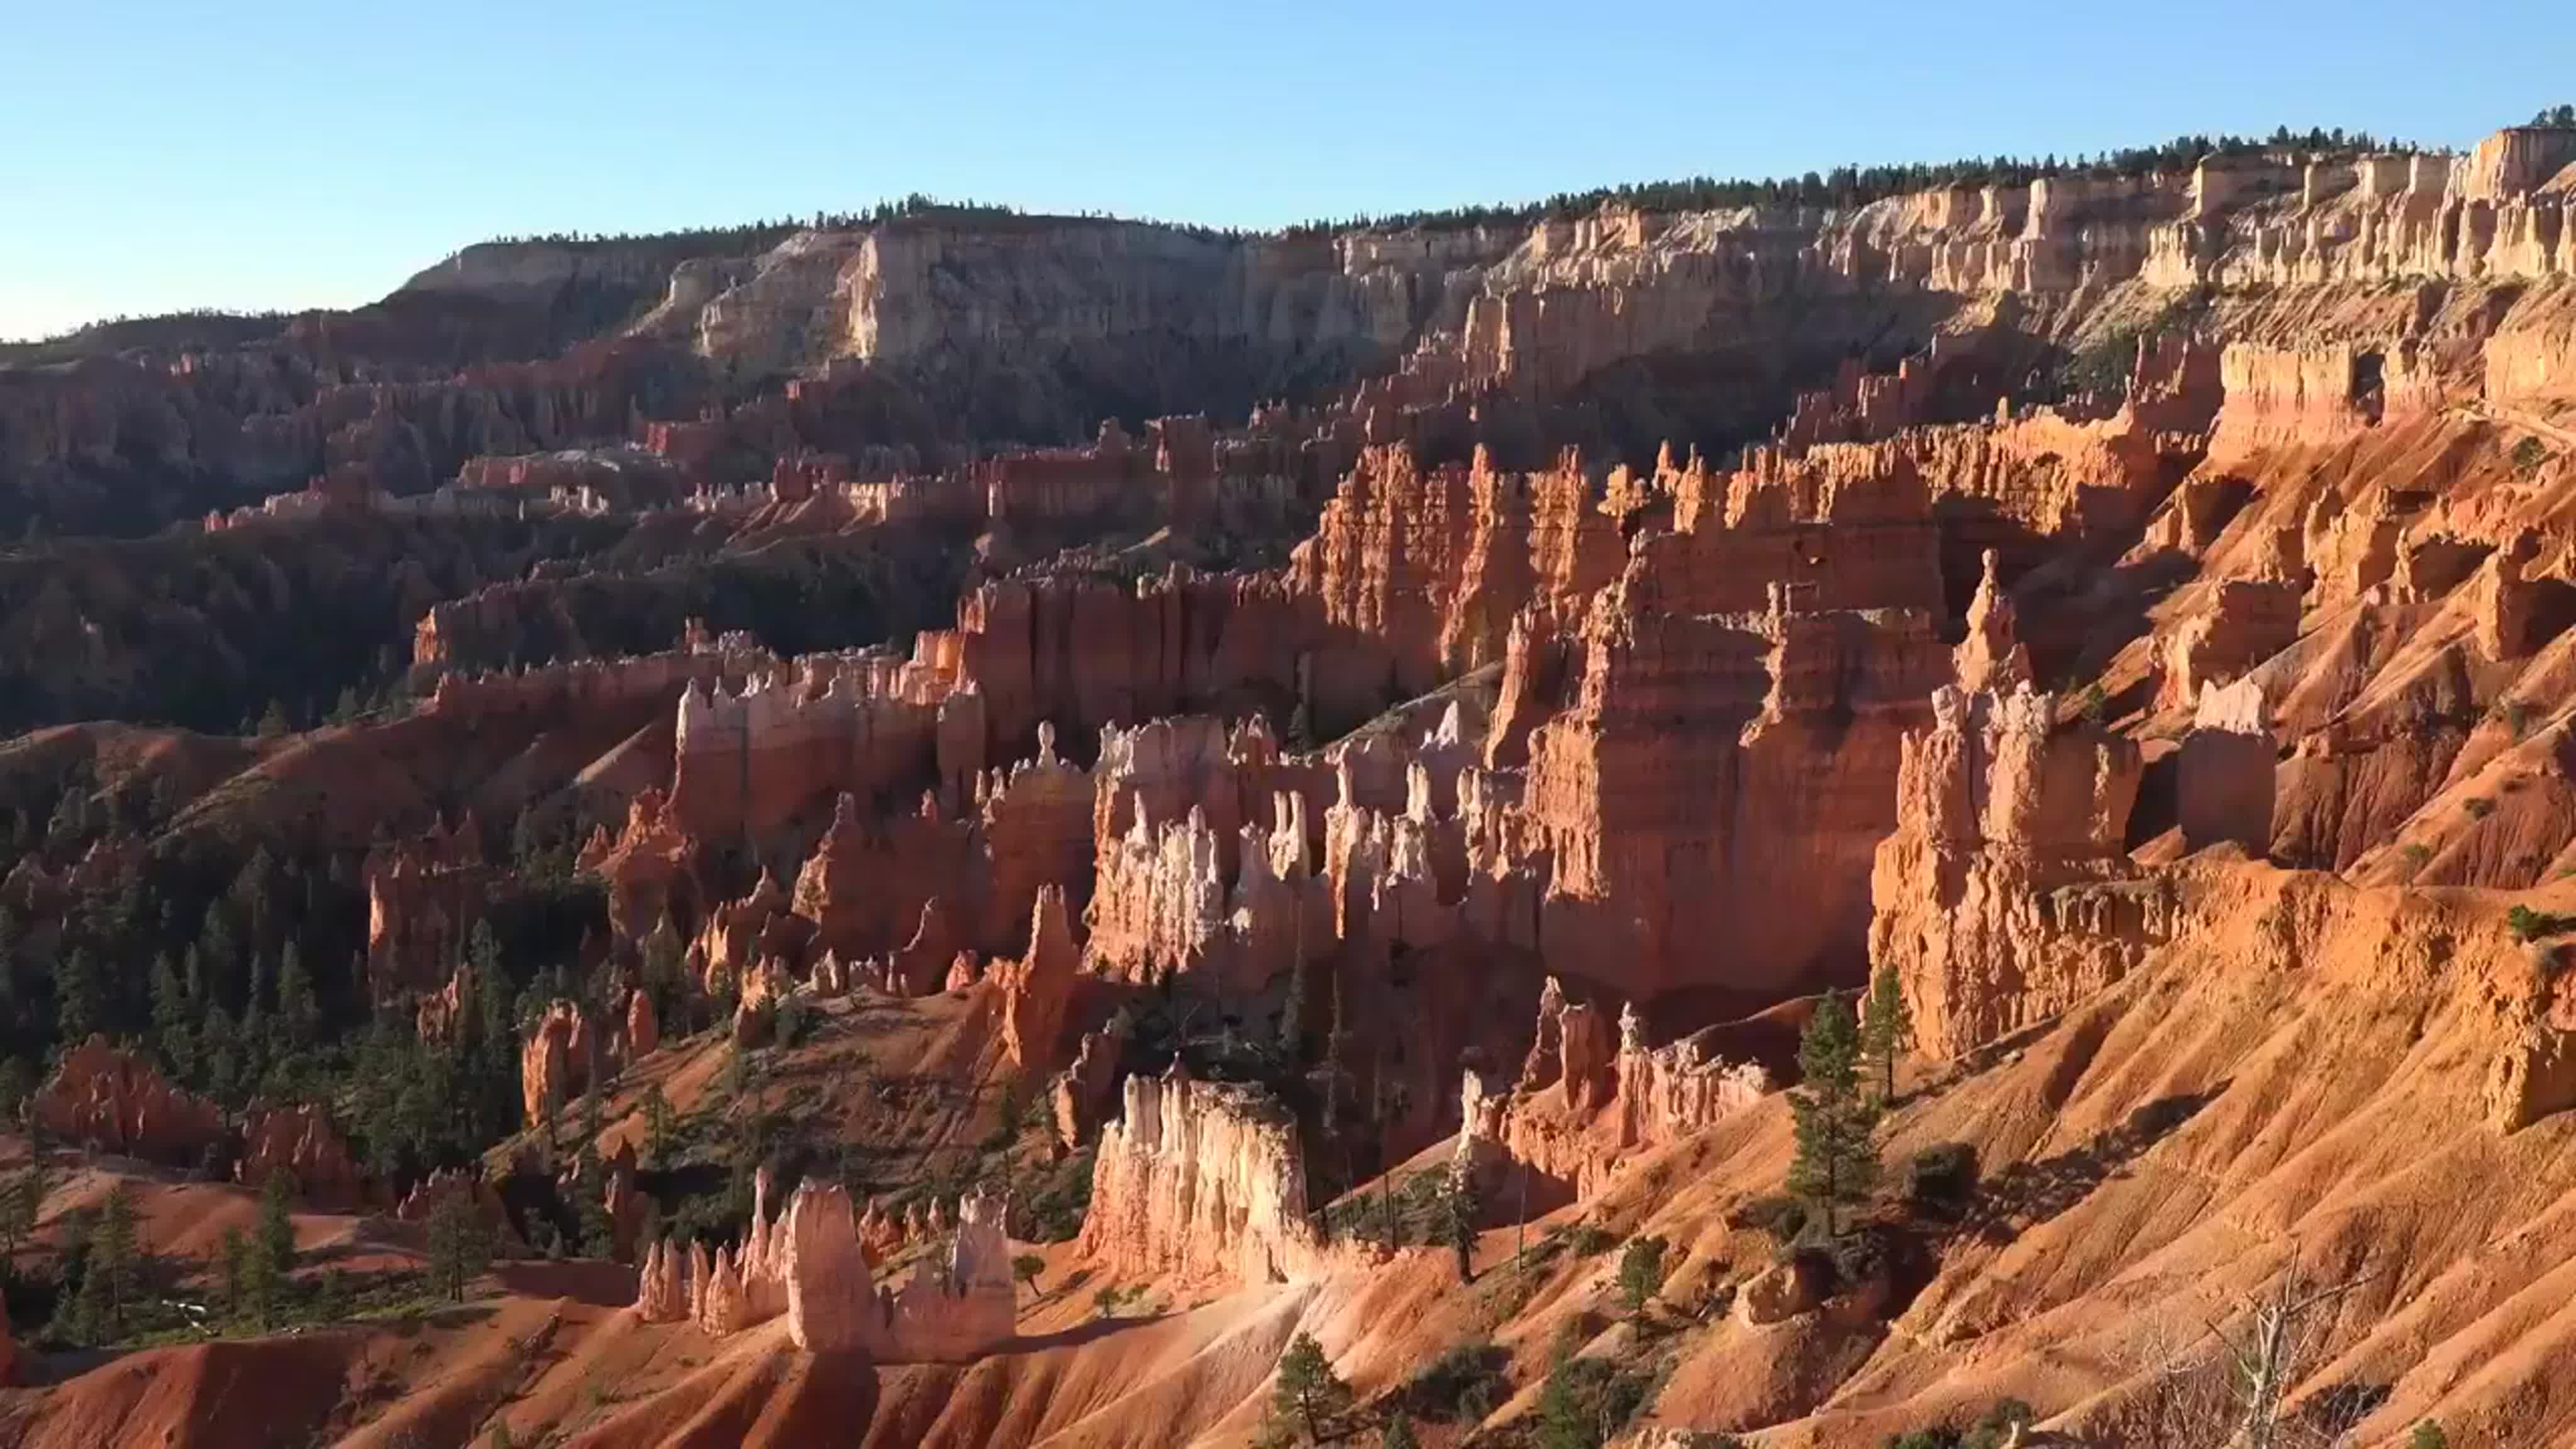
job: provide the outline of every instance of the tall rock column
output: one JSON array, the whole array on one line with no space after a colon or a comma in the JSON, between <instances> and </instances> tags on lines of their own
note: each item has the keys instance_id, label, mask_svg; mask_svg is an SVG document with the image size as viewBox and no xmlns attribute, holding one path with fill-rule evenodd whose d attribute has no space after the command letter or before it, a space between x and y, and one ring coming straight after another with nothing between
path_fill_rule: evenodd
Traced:
<instances>
[{"instance_id":1,"label":"tall rock column","mask_svg":"<svg viewBox=\"0 0 2576 1449\"><path fill-rule=\"evenodd\" d=\"M2265 722L2265 703L2259 681L2249 677L2229 686L2207 686L2201 691L2193 727L2183 743L2178 762L2177 811L2185 847L2195 851L2227 840L2259 858L2269 850L2275 794L2275 745Z\"/></svg>"}]
</instances>

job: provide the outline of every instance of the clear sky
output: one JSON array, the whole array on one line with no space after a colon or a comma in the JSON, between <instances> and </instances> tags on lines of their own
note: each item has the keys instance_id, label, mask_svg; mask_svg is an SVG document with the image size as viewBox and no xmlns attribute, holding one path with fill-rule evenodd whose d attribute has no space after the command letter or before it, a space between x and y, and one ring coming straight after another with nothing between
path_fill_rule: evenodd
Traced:
<instances>
[{"instance_id":1,"label":"clear sky","mask_svg":"<svg viewBox=\"0 0 2576 1449\"><path fill-rule=\"evenodd\" d=\"M1241 226L1540 195L1625 179L1796 173L1845 163L2098 150L2198 132L2334 125L2452 146L2576 96L2576 4L2566 0L2163 0L2159 4L1664 0L1143 3L1139 0L765 0L721 6L584 0L0 0L0 337L48 334L98 317L191 307L286 308L366 302L465 243L508 232L648 230L849 208L905 192Z\"/></svg>"}]
</instances>

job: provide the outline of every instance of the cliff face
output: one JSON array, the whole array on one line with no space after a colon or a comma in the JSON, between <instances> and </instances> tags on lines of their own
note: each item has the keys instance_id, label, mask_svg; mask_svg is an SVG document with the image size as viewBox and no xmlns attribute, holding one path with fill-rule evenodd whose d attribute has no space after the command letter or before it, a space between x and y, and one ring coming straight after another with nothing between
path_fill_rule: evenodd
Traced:
<instances>
[{"instance_id":1,"label":"cliff face","mask_svg":"<svg viewBox=\"0 0 2576 1449\"><path fill-rule=\"evenodd\" d=\"M1462 1126L1456 1150L1459 1169L1473 1172L1506 1158L1573 1188L1579 1197L1592 1198L1631 1160L1693 1137L1748 1108L1774 1089L1767 1070L1755 1063L1726 1061L1697 1037L1685 1037L1658 1048L1648 1047L1643 1019L1632 1001L1619 1014L1614 1049L1610 1025L1598 1005L1567 1002L1560 984L1552 977L1542 995L1532 1051L1516 1083L1498 1095L1471 1068L1462 1087Z\"/></svg>"},{"instance_id":2,"label":"cliff face","mask_svg":"<svg viewBox=\"0 0 2576 1449\"><path fill-rule=\"evenodd\" d=\"M1194 1081L1177 1073L1158 1080L1140 1075L1125 1080L1123 1117L1103 1127L1078 1251L1113 1277L1153 1276L1169 1281L1262 1284L1305 1278L1319 1272L1324 1252L1307 1221L1303 1171L1295 1126L1284 1110L1244 1087Z\"/></svg>"},{"instance_id":3,"label":"cliff face","mask_svg":"<svg viewBox=\"0 0 2576 1449\"><path fill-rule=\"evenodd\" d=\"M2055 699L2022 686L2008 696L1943 688L1934 695L1931 727L1905 736L1897 785L1897 828L1876 851L1868 938L1871 965L1898 972L1922 1050L1950 1057L2050 1014L2120 978L2174 928L2169 894L2130 866L2120 848L2142 769L2135 743L2091 725L2059 726Z\"/></svg>"},{"instance_id":4,"label":"cliff face","mask_svg":"<svg viewBox=\"0 0 2576 1449\"><path fill-rule=\"evenodd\" d=\"M1536 948L1555 967L1641 1000L1684 985L1718 986L1755 995L1853 972L1866 934L1865 861L1896 816L1879 794L1894 775L1900 735L1923 717L1922 694L1950 665L1925 616L1911 610L1798 612L1784 605L1753 615L1668 613L1656 598L1652 575L1635 573L1597 598L1578 642L1567 708L1534 731L1519 807L1509 812L1497 867L1536 875ZM1784 914L1763 905L1795 894L1813 908ZM1802 828L1784 839L1764 822L1798 819Z\"/></svg>"}]
</instances>

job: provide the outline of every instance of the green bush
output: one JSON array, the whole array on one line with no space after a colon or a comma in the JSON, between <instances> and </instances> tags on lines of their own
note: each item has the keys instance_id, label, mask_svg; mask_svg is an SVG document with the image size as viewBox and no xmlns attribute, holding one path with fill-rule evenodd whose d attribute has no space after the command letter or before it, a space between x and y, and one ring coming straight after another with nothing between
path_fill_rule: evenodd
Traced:
<instances>
[{"instance_id":1,"label":"green bush","mask_svg":"<svg viewBox=\"0 0 2576 1449\"><path fill-rule=\"evenodd\" d=\"M1943 1142L1918 1151L1909 1161L1906 1180L1906 1197L1915 1208L1956 1208L1964 1205L1975 1190L1979 1174L1975 1147L1961 1142Z\"/></svg>"},{"instance_id":2,"label":"green bush","mask_svg":"<svg viewBox=\"0 0 2576 1449\"><path fill-rule=\"evenodd\" d=\"M2472 797L2463 802L2463 809L2473 819L2482 820L2491 815L2496 806L2492 800L2484 797Z\"/></svg>"},{"instance_id":3,"label":"green bush","mask_svg":"<svg viewBox=\"0 0 2576 1449\"><path fill-rule=\"evenodd\" d=\"M1599 1449L1610 1442L1646 1403L1653 1382L1646 1375L1602 1359L1578 1358L1561 1363L1548 1377L1538 1405L1538 1440L1543 1449Z\"/></svg>"},{"instance_id":4,"label":"green bush","mask_svg":"<svg viewBox=\"0 0 2576 1449\"><path fill-rule=\"evenodd\" d=\"M1405 1385L1401 1397L1406 1411L1433 1422L1479 1422L1510 1395L1510 1384L1505 1372L1510 1354L1485 1340L1451 1346Z\"/></svg>"},{"instance_id":5,"label":"green bush","mask_svg":"<svg viewBox=\"0 0 2576 1449\"><path fill-rule=\"evenodd\" d=\"M1664 1279L1666 1242L1662 1237L1645 1237L1631 1240L1623 1251L1617 1279L1623 1301L1632 1312L1640 1309L1660 1288Z\"/></svg>"},{"instance_id":6,"label":"green bush","mask_svg":"<svg viewBox=\"0 0 2576 1449\"><path fill-rule=\"evenodd\" d=\"M2556 914L2536 911L2526 905L2517 904L2507 912L2507 927L2517 941L2527 943L2565 932L2571 927L2570 919Z\"/></svg>"},{"instance_id":7,"label":"green bush","mask_svg":"<svg viewBox=\"0 0 2576 1449\"><path fill-rule=\"evenodd\" d=\"M2511 461L2518 472L2526 477L2536 472L2548 458L2548 449L2538 438L2526 436L2519 441L2511 451Z\"/></svg>"},{"instance_id":8,"label":"green bush","mask_svg":"<svg viewBox=\"0 0 2576 1449\"><path fill-rule=\"evenodd\" d=\"M1573 1252L1580 1257L1598 1256L1618 1244L1619 1240L1616 1235L1597 1225L1586 1222L1576 1227L1571 1236L1570 1243Z\"/></svg>"},{"instance_id":9,"label":"green bush","mask_svg":"<svg viewBox=\"0 0 2576 1449\"><path fill-rule=\"evenodd\" d=\"M1797 1242L1806 1227L1807 1213L1805 1204L1796 1198L1782 1195L1755 1198L1735 1214L1734 1227L1760 1229L1783 1246Z\"/></svg>"}]
</instances>

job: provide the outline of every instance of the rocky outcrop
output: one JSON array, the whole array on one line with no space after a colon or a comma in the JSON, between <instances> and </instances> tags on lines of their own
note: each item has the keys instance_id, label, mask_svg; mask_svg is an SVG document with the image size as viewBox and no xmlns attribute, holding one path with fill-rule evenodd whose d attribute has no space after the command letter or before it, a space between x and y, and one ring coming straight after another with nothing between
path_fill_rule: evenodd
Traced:
<instances>
[{"instance_id":1,"label":"rocky outcrop","mask_svg":"<svg viewBox=\"0 0 2576 1449\"><path fill-rule=\"evenodd\" d=\"M697 883L699 843L682 830L661 789L646 788L630 802L622 830L612 838L603 829L593 835L576 858L577 870L600 876L606 885L609 923L619 939L641 941L655 932L674 930L674 919L694 920L701 907Z\"/></svg>"},{"instance_id":2,"label":"rocky outcrop","mask_svg":"<svg viewBox=\"0 0 2576 1449\"><path fill-rule=\"evenodd\" d=\"M1613 1052L1605 1013L1597 1004L1569 1003L1553 978L1541 997L1537 1043L1519 1081L1505 1094L1493 1094L1473 1068L1464 1073L1456 1163L1469 1172L1506 1158L1571 1186L1584 1198L1595 1195L1628 1164L1716 1125L1756 1102L1774 1088L1760 1064L1724 1060L1697 1037L1686 1037L1659 1048L1647 1046L1643 1020L1632 1003L1621 1010Z\"/></svg>"},{"instance_id":3,"label":"rocky outcrop","mask_svg":"<svg viewBox=\"0 0 2576 1449\"><path fill-rule=\"evenodd\" d=\"M691 1323L710 1337L726 1337L785 1315L791 1342L814 1354L863 1354L882 1362L965 1361L1010 1342L1015 1332L1016 1294L1000 1199L971 1194L960 1202L954 1238L942 1261L920 1260L901 1290L875 1288L862 1232L844 1188L806 1181L774 1222L767 1213L768 1175L762 1172L754 1213L739 1252L725 1246L711 1257L696 1243L683 1255L677 1243L665 1240L646 1247L633 1308L646 1323Z\"/></svg>"},{"instance_id":4,"label":"rocky outcrop","mask_svg":"<svg viewBox=\"0 0 2576 1449\"><path fill-rule=\"evenodd\" d=\"M1953 668L1959 688L1972 692L1983 690L2007 691L2032 679L2027 651L2017 638L2014 604L1997 583L1995 550L1987 550L1982 553L1980 581L1966 616L1967 636L1953 651Z\"/></svg>"},{"instance_id":5,"label":"rocky outcrop","mask_svg":"<svg viewBox=\"0 0 2576 1449\"><path fill-rule=\"evenodd\" d=\"M550 1114L563 1110L596 1081L601 1067L600 1046L592 1027L576 1003L560 1000L551 1003L530 1029L523 1047L521 1078L525 1126L535 1129L551 1120Z\"/></svg>"},{"instance_id":6,"label":"rocky outcrop","mask_svg":"<svg viewBox=\"0 0 2576 1449\"><path fill-rule=\"evenodd\" d=\"M2296 583L2248 579L2225 579L2204 594L2200 607L2178 623L2163 642L2158 701L2163 707L2192 707L2212 686L2228 684L2297 640L2301 621L2302 591Z\"/></svg>"},{"instance_id":7,"label":"rocky outcrop","mask_svg":"<svg viewBox=\"0 0 2576 1449\"><path fill-rule=\"evenodd\" d=\"M2008 695L1942 689L1934 696L1931 728L1906 735L1897 786L1898 826L1878 850L1872 877L1871 964L1898 973L1921 1049L1949 1057L2053 1013L2119 978L2172 929L2170 898L2157 879L2141 876L2120 851L2142 770L2135 742L2087 724L2060 725L2055 698L2022 687Z\"/></svg>"},{"instance_id":8,"label":"rocky outcrop","mask_svg":"<svg viewBox=\"0 0 2576 1449\"><path fill-rule=\"evenodd\" d=\"M1017 961L1005 960L994 965L992 976L1000 997L1003 1047L1013 1068L1027 1073L1045 1070L1053 1061L1067 1006L1081 965L1081 951L1072 938L1063 889L1052 885L1041 888L1036 895L1027 954Z\"/></svg>"},{"instance_id":9,"label":"rocky outcrop","mask_svg":"<svg viewBox=\"0 0 2576 1449\"><path fill-rule=\"evenodd\" d=\"M872 1336L875 1293L847 1193L839 1185L802 1184L790 1202L784 1225L786 1243L782 1267L786 1282L790 1339L808 1353L870 1352L882 1346ZM639 1294L639 1312L645 1309Z\"/></svg>"},{"instance_id":10,"label":"rocky outcrop","mask_svg":"<svg viewBox=\"0 0 2576 1449\"><path fill-rule=\"evenodd\" d=\"M2232 686L2204 686L2192 726L2179 751L2176 787L2178 822L2187 851L2230 841L2257 858L2269 851L2275 795L2276 753L2260 681L2245 678Z\"/></svg>"},{"instance_id":11,"label":"rocky outcrop","mask_svg":"<svg viewBox=\"0 0 2576 1449\"><path fill-rule=\"evenodd\" d=\"M1123 1118L1102 1128L1091 1196L1079 1242L1081 1255L1115 1277L1154 1276L1169 1282L1218 1281L1255 1285L1306 1278L1321 1270L1322 1247L1309 1224L1295 1122L1284 1109L1252 1087L1194 1081L1176 1068L1159 1079L1136 1075L1125 1079Z\"/></svg>"},{"instance_id":12,"label":"rocky outcrop","mask_svg":"<svg viewBox=\"0 0 2576 1449\"><path fill-rule=\"evenodd\" d=\"M1056 1151L1069 1154L1092 1139L1117 1103L1126 1038L1124 1027L1114 1021L1110 1028L1083 1034L1071 1064L1053 1079L1050 1089Z\"/></svg>"},{"instance_id":13,"label":"rocky outcrop","mask_svg":"<svg viewBox=\"0 0 2576 1449\"><path fill-rule=\"evenodd\" d=\"M2541 278L2567 275L2576 265L2565 242L2569 196L2549 183L2571 154L2570 132L2550 127L2513 127L2489 137L2468 157L2380 154L2269 163L2268 189L2282 198L2267 204L2235 205L2242 193L2156 228L2149 237L2142 276L2157 287L2280 288L2339 284Z\"/></svg>"},{"instance_id":14,"label":"rocky outcrop","mask_svg":"<svg viewBox=\"0 0 2576 1449\"><path fill-rule=\"evenodd\" d=\"M1680 613L1665 602L1658 573L1643 554L1624 579L1595 599L1569 668L1567 705L1531 734L1530 763L1517 805L1496 813L1501 839L1479 853L1487 891L1514 896L1513 876L1535 881L1534 919L1500 903L1478 912L1481 929L1538 951L1553 969L1642 1000L1685 985L1774 994L1801 981L1856 974L1866 944L1868 859L1895 818L1893 805L1868 803L1896 775L1901 735L1926 717L1923 697L1951 666L1925 615L1909 610L1800 612L1777 587L1767 610L1749 615ZM1807 907L1780 913L1770 903L1795 897ZM1793 835L1776 831L1780 820L1801 822Z\"/></svg>"},{"instance_id":15,"label":"rocky outcrop","mask_svg":"<svg viewBox=\"0 0 2576 1449\"><path fill-rule=\"evenodd\" d=\"M103 1036L94 1035L68 1053L29 1103L29 1111L55 1141L79 1144L180 1168L194 1169L226 1136L220 1108L168 1084L153 1067L128 1051L111 1046Z\"/></svg>"},{"instance_id":16,"label":"rocky outcrop","mask_svg":"<svg viewBox=\"0 0 2576 1449\"><path fill-rule=\"evenodd\" d=\"M261 1187L271 1176L284 1175L290 1192L311 1209L339 1214L356 1210L363 1198L364 1184L346 1143L326 1109L310 1103L256 1112L245 1122L235 1176L244 1186Z\"/></svg>"},{"instance_id":17,"label":"rocky outcrop","mask_svg":"<svg viewBox=\"0 0 2576 1449\"><path fill-rule=\"evenodd\" d=\"M661 1039L652 997L648 991L639 988L629 992L625 1015L624 1042L624 1057L631 1062L657 1050Z\"/></svg>"},{"instance_id":18,"label":"rocky outcrop","mask_svg":"<svg viewBox=\"0 0 2576 1449\"><path fill-rule=\"evenodd\" d=\"M497 874L483 860L479 827L469 814L451 830L433 829L424 839L371 849L362 872L369 904L367 975L372 1000L385 1005L412 993L434 991L449 976L452 965L463 958L473 924L481 919L485 899Z\"/></svg>"}]
</instances>

